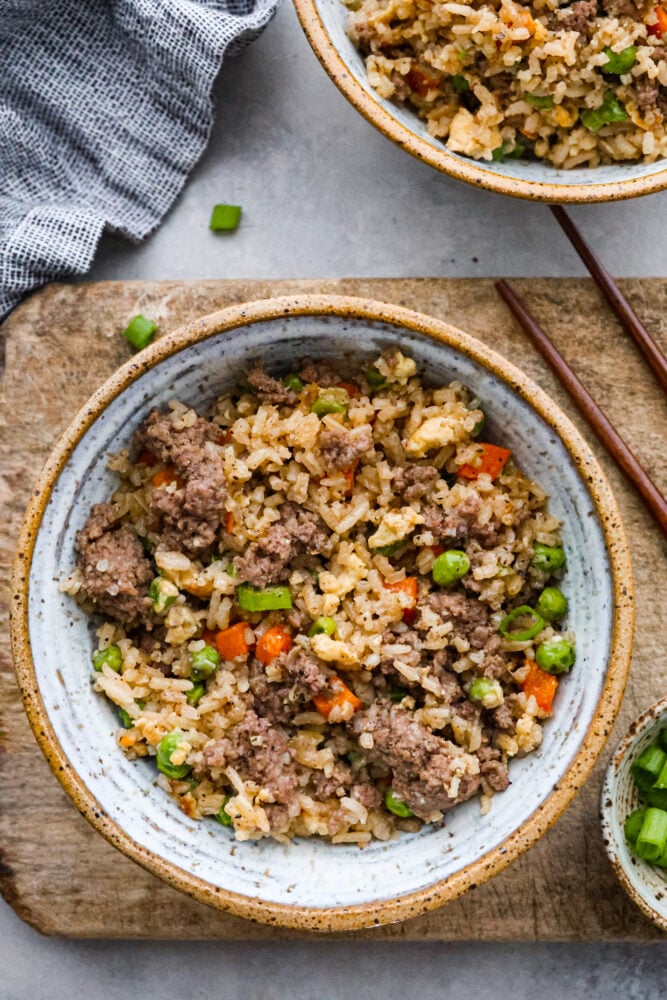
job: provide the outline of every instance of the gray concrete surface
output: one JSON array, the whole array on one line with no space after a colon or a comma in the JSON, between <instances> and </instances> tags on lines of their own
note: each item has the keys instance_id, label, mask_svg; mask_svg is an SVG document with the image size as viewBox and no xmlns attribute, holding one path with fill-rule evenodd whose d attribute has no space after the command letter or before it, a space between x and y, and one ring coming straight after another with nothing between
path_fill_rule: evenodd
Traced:
<instances>
[{"instance_id":1,"label":"gray concrete surface","mask_svg":"<svg viewBox=\"0 0 667 1000\"><path fill-rule=\"evenodd\" d=\"M547 209L474 190L441 176L401 152L356 114L320 69L299 28L291 8L286 5L256 45L224 69L216 93L217 117L209 148L163 227L142 246L134 247L111 235L104 239L90 279L256 277L571 275L583 272ZM654 1000L667 994L667 947L535 944L393 945L306 943L272 945L73 942L40 938L0 902L0 1000L112 1000L134 996L143 1000L171 997L282 1000L371 1000L409 996L425 1000L460 997L499 1000L582 998ZM665 275L667 193L638 201L573 209L573 214L614 273L627 276ZM231 236L215 236L207 230L210 207L217 202L239 203L245 211L241 228Z\"/></svg>"}]
</instances>

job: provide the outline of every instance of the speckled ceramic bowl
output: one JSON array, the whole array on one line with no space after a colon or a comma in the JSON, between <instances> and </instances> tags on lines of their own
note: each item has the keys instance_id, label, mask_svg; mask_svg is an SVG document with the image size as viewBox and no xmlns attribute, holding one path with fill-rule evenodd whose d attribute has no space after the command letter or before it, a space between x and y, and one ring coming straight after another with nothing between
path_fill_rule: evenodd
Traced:
<instances>
[{"instance_id":1,"label":"speckled ceramic bowl","mask_svg":"<svg viewBox=\"0 0 667 1000\"><path fill-rule=\"evenodd\" d=\"M58 442L35 488L22 529L15 567L12 636L17 670L29 718L49 763L78 808L109 841L153 872L202 901L257 920L305 929L339 930L395 921L437 906L496 873L536 841L564 809L586 777L603 746L621 699L629 661L633 617L630 561L617 507L595 458L573 425L539 388L519 370L479 342L443 323L395 306L336 296L308 296L251 302L203 318L162 339L127 363L93 396ZM563 522L569 561L567 588L571 603L570 626L578 632L578 664L559 690L553 719L545 728L542 750L512 764L510 790L496 797L490 814L482 818L476 800L454 809L443 829L424 827L421 832L364 849L304 840L284 846L268 840L239 844L217 823L191 821L157 786L151 761L128 762L114 742L115 714L107 701L91 689L92 624L70 598L57 592L57 580L73 566L75 532L83 525L91 505L108 497L114 480L106 469L106 455L129 444L133 431L151 408L176 397L202 409L236 380L252 358L262 357L269 369L288 370L294 358L308 353L354 364L375 357L383 346L397 342L417 359L426 376L438 383L460 378L483 400L491 434L513 449L521 467L552 494L552 509Z\"/></svg>"},{"instance_id":2,"label":"speckled ceramic bowl","mask_svg":"<svg viewBox=\"0 0 667 1000\"><path fill-rule=\"evenodd\" d=\"M640 803L630 770L631 764L656 737L661 729L667 727L667 696L652 706L634 722L618 747L607 769L601 795L601 821L605 846L615 872L623 888L648 917L663 930L667 932L667 871L651 865L636 856L630 849L625 839L623 827L626 818Z\"/></svg>"},{"instance_id":3,"label":"speckled ceramic bowl","mask_svg":"<svg viewBox=\"0 0 667 1000\"><path fill-rule=\"evenodd\" d=\"M297 13L307 37L320 62L336 85L355 108L371 123L396 144L430 165L460 180L499 193L536 201L585 203L621 200L660 191L667 187L667 161L663 160L650 164L618 164L589 169L559 170L549 164L525 161L488 162L475 160L450 151L443 142L429 135L425 125L412 110L380 97L368 82L363 59L347 35L347 10L341 0L294 0Z\"/></svg>"}]
</instances>

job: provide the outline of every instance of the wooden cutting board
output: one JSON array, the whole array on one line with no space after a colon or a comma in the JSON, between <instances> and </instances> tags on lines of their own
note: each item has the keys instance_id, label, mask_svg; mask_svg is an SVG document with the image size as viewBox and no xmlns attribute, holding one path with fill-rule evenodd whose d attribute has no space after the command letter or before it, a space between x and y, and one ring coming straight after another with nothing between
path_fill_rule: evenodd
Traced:
<instances>
[{"instance_id":1,"label":"wooden cutting board","mask_svg":"<svg viewBox=\"0 0 667 1000\"><path fill-rule=\"evenodd\" d=\"M540 359L514 325L489 280L384 280L132 282L50 286L28 299L3 325L7 359L0 400L0 523L1 611L6 620L8 571L28 492L54 441L93 390L130 354L120 333L131 316L140 312L158 321L164 334L190 319L236 302L298 292L327 292L358 295L399 303L444 319L479 337L521 366L559 402L590 439L591 434ZM602 771L612 748L633 717L667 691L665 604L667 592L667 554L661 537L611 461L596 448L620 503L631 545L637 584L637 633L632 670L619 722L598 767L569 810L536 846L502 874L440 910L411 921L346 936L380 940L653 940L661 936L619 889L603 849L598 822L598 801ZM190 900L118 853L81 818L48 769L22 711L9 655L5 626L0 633L0 891L17 913L41 932L75 937L267 939L295 937L293 933L245 922ZM659 485L667 489L667 403L589 280L529 280L514 283ZM625 292L654 335L667 351L667 280L622 281Z\"/></svg>"}]
</instances>

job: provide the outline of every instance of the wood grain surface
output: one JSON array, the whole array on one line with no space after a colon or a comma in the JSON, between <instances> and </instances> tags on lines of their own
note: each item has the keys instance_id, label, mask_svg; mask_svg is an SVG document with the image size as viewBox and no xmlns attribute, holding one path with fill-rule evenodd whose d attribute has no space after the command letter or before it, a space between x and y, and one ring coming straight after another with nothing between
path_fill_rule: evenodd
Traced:
<instances>
[{"instance_id":1,"label":"wood grain surface","mask_svg":"<svg viewBox=\"0 0 667 1000\"><path fill-rule=\"evenodd\" d=\"M130 353L119 332L138 311L158 321L163 334L191 319L236 302L298 292L355 294L395 302L442 318L479 337L523 368L561 404L591 441L591 435L538 355L517 329L489 280L386 279L378 280L143 282L53 285L32 296L1 327L7 359L0 399L0 558L2 622L0 636L0 891L20 916L41 932L75 937L213 939L277 939L298 935L233 918L189 899L151 875L109 846L79 815L45 764L23 713L10 660L6 625L9 567L22 514L30 488L55 439L90 394ZM380 940L653 940L662 937L619 889L603 849L598 820L598 800L602 771L614 745L633 717L667 691L665 604L667 569L665 542L610 460L595 446L619 501L632 549L638 596L636 642L630 680L616 730L592 777L564 816L532 850L499 876L442 909L415 920L346 936ZM667 406L648 371L589 280L530 280L512 282L659 485L667 489ZM623 290L658 342L667 350L667 279L622 281Z\"/></svg>"}]
</instances>

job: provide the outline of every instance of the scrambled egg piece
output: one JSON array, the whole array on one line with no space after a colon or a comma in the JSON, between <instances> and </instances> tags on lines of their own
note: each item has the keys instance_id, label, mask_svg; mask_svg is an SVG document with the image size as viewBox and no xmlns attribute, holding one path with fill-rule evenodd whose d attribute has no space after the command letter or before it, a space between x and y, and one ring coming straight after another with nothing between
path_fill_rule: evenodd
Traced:
<instances>
[{"instance_id":1,"label":"scrambled egg piece","mask_svg":"<svg viewBox=\"0 0 667 1000\"><path fill-rule=\"evenodd\" d=\"M343 641L336 640L325 634L319 634L312 637L310 643L311 649L318 657L326 662L334 662L339 664L344 667L350 667L358 665L358 658L356 653L352 647Z\"/></svg>"},{"instance_id":2,"label":"scrambled egg piece","mask_svg":"<svg viewBox=\"0 0 667 1000\"><path fill-rule=\"evenodd\" d=\"M378 360L375 366L387 380L389 382L398 382L402 384L406 383L408 379L416 374L417 368L416 362L411 358L404 356L401 352L397 351L392 355L391 364L383 357Z\"/></svg>"},{"instance_id":3,"label":"scrambled egg piece","mask_svg":"<svg viewBox=\"0 0 667 1000\"><path fill-rule=\"evenodd\" d=\"M399 509L391 510L385 513L375 533L369 538L368 542L370 549L376 549L391 545L406 538L423 519L412 507L408 506Z\"/></svg>"},{"instance_id":4,"label":"scrambled egg piece","mask_svg":"<svg viewBox=\"0 0 667 1000\"><path fill-rule=\"evenodd\" d=\"M405 451L411 456L417 458L423 457L428 451L438 449L446 445L458 442L466 436L466 432L456 413L448 416L441 415L428 418L412 433L405 444Z\"/></svg>"}]
</instances>

